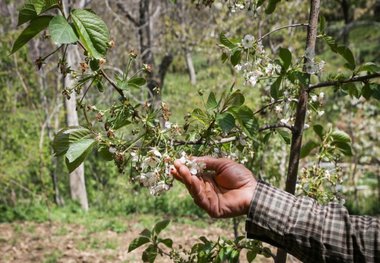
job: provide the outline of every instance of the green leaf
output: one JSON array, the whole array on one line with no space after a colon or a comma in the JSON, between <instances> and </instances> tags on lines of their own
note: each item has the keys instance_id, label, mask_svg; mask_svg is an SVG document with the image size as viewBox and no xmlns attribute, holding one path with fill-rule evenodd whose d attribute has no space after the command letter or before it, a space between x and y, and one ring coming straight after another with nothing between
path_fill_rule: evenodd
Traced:
<instances>
[{"instance_id":1,"label":"green leaf","mask_svg":"<svg viewBox=\"0 0 380 263\"><path fill-rule=\"evenodd\" d=\"M76 143L82 141L82 140L93 139L93 136L90 130L86 128L78 126L71 126L73 127L68 127L61 130L55 135L52 146L54 151L55 156L61 156L67 153L71 145Z\"/></svg>"},{"instance_id":2,"label":"green leaf","mask_svg":"<svg viewBox=\"0 0 380 263\"><path fill-rule=\"evenodd\" d=\"M92 139L82 139L74 143L70 144L70 146L68 150L65 155L69 162L71 163L78 159L79 158L90 148L94 145L96 141L95 140L91 138Z\"/></svg>"},{"instance_id":3,"label":"green leaf","mask_svg":"<svg viewBox=\"0 0 380 263\"><path fill-rule=\"evenodd\" d=\"M32 2L34 6L35 10L37 14L38 15L47 11L52 8L57 7L58 7L58 0L32 0Z\"/></svg>"},{"instance_id":4,"label":"green leaf","mask_svg":"<svg viewBox=\"0 0 380 263\"><path fill-rule=\"evenodd\" d=\"M363 86L362 91L361 93L363 97L367 100L369 100L371 97L373 93L373 89L372 91L371 86L369 83L367 83Z\"/></svg>"},{"instance_id":5,"label":"green leaf","mask_svg":"<svg viewBox=\"0 0 380 263\"><path fill-rule=\"evenodd\" d=\"M240 63L242 54L240 49L237 49L232 53L231 58L231 63L234 67L235 66Z\"/></svg>"},{"instance_id":6,"label":"green leaf","mask_svg":"<svg viewBox=\"0 0 380 263\"><path fill-rule=\"evenodd\" d=\"M130 79L129 79L127 83L128 83L128 86L136 87L140 88L142 86L146 84L146 79L141 77L134 77Z\"/></svg>"},{"instance_id":7,"label":"green leaf","mask_svg":"<svg viewBox=\"0 0 380 263\"><path fill-rule=\"evenodd\" d=\"M356 66L356 64L354 56L352 52L348 47L344 46L338 46L337 51L348 63L347 67L352 70L354 70Z\"/></svg>"},{"instance_id":8,"label":"green leaf","mask_svg":"<svg viewBox=\"0 0 380 263\"><path fill-rule=\"evenodd\" d=\"M78 9L71 12L71 16L76 30L79 35L80 40L86 49L92 57L99 59L105 56L108 48L109 37L109 31L106 25L102 19L98 16L91 12L87 10L82 10Z\"/></svg>"},{"instance_id":9,"label":"green leaf","mask_svg":"<svg viewBox=\"0 0 380 263\"><path fill-rule=\"evenodd\" d=\"M268 247L264 247L262 251L262 255L267 258L270 258L272 256L272 252L271 251Z\"/></svg>"},{"instance_id":10,"label":"green leaf","mask_svg":"<svg viewBox=\"0 0 380 263\"><path fill-rule=\"evenodd\" d=\"M216 120L217 120L218 125L220 126L223 132L227 133L231 131L235 126L235 120L234 116L233 116L229 113L225 113L218 115Z\"/></svg>"},{"instance_id":11,"label":"green leaf","mask_svg":"<svg viewBox=\"0 0 380 263\"><path fill-rule=\"evenodd\" d=\"M12 48L11 54L15 53L18 50L22 47L40 32L47 28L50 22L53 17L51 16L41 16L32 20L28 27L24 29L24 30L16 40Z\"/></svg>"},{"instance_id":12,"label":"green leaf","mask_svg":"<svg viewBox=\"0 0 380 263\"><path fill-rule=\"evenodd\" d=\"M309 141L302 146L300 156L301 159L307 157L313 149L317 148L319 145L320 144L312 140Z\"/></svg>"},{"instance_id":13,"label":"green leaf","mask_svg":"<svg viewBox=\"0 0 380 263\"><path fill-rule=\"evenodd\" d=\"M210 93L207 100L206 107L209 111L210 110L217 108L218 104L218 103L216 99L215 94L214 92L210 92Z\"/></svg>"},{"instance_id":14,"label":"green leaf","mask_svg":"<svg viewBox=\"0 0 380 263\"><path fill-rule=\"evenodd\" d=\"M286 71L289 67L291 65L292 59L292 55L290 51L288 49L284 48L280 48L279 55L281 59L283 62L282 66L284 71Z\"/></svg>"},{"instance_id":15,"label":"green leaf","mask_svg":"<svg viewBox=\"0 0 380 263\"><path fill-rule=\"evenodd\" d=\"M150 240L148 237L142 236L138 236L140 237L135 238L130 244L128 248L128 253L145 244L151 241Z\"/></svg>"},{"instance_id":16,"label":"green leaf","mask_svg":"<svg viewBox=\"0 0 380 263\"><path fill-rule=\"evenodd\" d=\"M228 102L228 106L233 106L238 107L243 105L245 101L245 98L243 94L239 91L236 91L229 97Z\"/></svg>"},{"instance_id":17,"label":"green leaf","mask_svg":"<svg viewBox=\"0 0 380 263\"><path fill-rule=\"evenodd\" d=\"M103 146L98 149L99 156L104 160L107 161L112 161L113 159L113 155L114 154L110 153L109 148L108 146Z\"/></svg>"},{"instance_id":18,"label":"green leaf","mask_svg":"<svg viewBox=\"0 0 380 263\"><path fill-rule=\"evenodd\" d=\"M225 33L220 33L219 39L221 44L231 49L235 48L236 46L236 44L235 44L228 39L224 34Z\"/></svg>"},{"instance_id":19,"label":"green leaf","mask_svg":"<svg viewBox=\"0 0 380 263\"><path fill-rule=\"evenodd\" d=\"M147 249L143 252L142 257L143 262L147 262L152 263L154 262L156 257L157 257L158 252L157 251L157 247L152 244L150 245L149 245Z\"/></svg>"},{"instance_id":20,"label":"green leaf","mask_svg":"<svg viewBox=\"0 0 380 263\"><path fill-rule=\"evenodd\" d=\"M337 149L342 153L347 156L351 156L353 155L352 153L352 149L350 143L346 142L335 141L331 144L335 146L336 146Z\"/></svg>"},{"instance_id":21,"label":"green leaf","mask_svg":"<svg viewBox=\"0 0 380 263\"><path fill-rule=\"evenodd\" d=\"M53 41L56 45L69 44L77 42L79 40L73 29L63 16L59 15L57 15L50 21L48 29L49 29L50 34Z\"/></svg>"},{"instance_id":22,"label":"green leaf","mask_svg":"<svg viewBox=\"0 0 380 263\"><path fill-rule=\"evenodd\" d=\"M228 57L227 53L222 53L221 58L222 63L224 63L228 58Z\"/></svg>"},{"instance_id":23,"label":"green leaf","mask_svg":"<svg viewBox=\"0 0 380 263\"><path fill-rule=\"evenodd\" d=\"M205 112L198 108L194 109L192 113L192 117L199 121L200 122L205 125L207 124L209 120L208 116Z\"/></svg>"},{"instance_id":24,"label":"green leaf","mask_svg":"<svg viewBox=\"0 0 380 263\"><path fill-rule=\"evenodd\" d=\"M248 262L251 263L256 257L257 256L257 252L252 250L248 250L246 255L247 259Z\"/></svg>"},{"instance_id":25,"label":"green leaf","mask_svg":"<svg viewBox=\"0 0 380 263\"><path fill-rule=\"evenodd\" d=\"M149 229L145 229L138 235L143 236L150 238L152 235L151 231Z\"/></svg>"},{"instance_id":26,"label":"green leaf","mask_svg":"<svg viewBox=\"0 0 380 263\"><path fill-rule=\"evenodd\" d=\"M21 9L19 12L18 21L17 27L37 17L37 14L35 10L34 5L30 3L26 3Z\"/></svg>"},{"instance_id":27,"label":"green leaf","mask_svg":"<svg viewBox=\"0 0 380 263\"><path fill-rule=\"evenodd\" d=\"M279 0L269 0L269 3L266 9L265 8L265 13L268 14L270 14L274 12L278 3L281 1Z\"/></svg>"},{"instance_id":28,"label":"green leaf","mask_svg":"<svg viewBox=\"0 0 380 263\"><path fill-rule=\"evenodd\" d=\"M284 140L286 144L290 144L291 142L291 140L290 133L284 130L278 129L278 131L277 131L281 138Z\"/></svg>"},{"instance_id":29,"label":"green leaf","mask_svg":"<svg viewBox=\"0 0 380 263\"><path fill-rule=\"evenodd\" d=\"M351 138L350 137L346 132L340 130L336 130L332 132L330 136L332 137L333 141L338 142L348 143L351 142Z\"/></svg>"},{"instance_id":30,"label":"green leaf","mask_svg":"<svg viewBox=\"0 0 380 263\"><path fill-rule=\"evenodd\" d=\"M319 26L318 30L320 34L324 34L326 29L326 20L324 16L320 16L319 22Z\"/></svg>"},{"instance_id":31,"label":"green leaf","mask_svg":"<svg viewBox=\"0 0 380 263\"><path fill-rule=\"evenodd\" d=\"M169 248L172 248L173 244L173 240L169 238L165 239L158 239L159 242L162 243Z\"/></svg>"},{"instance_id":32,"label":"green leaf","mask_svg":"<svg viewBox=\"0 0 380 263\"><path fill-rule=\"evenodd\" d=\"M244 105L235 110L236 109L230 111L235 117L243 129L246 134L251 137L253 136L258 127L258 123L256 118L254 116L252 110L248 107Z\"/></svg>"},{"instance_id":33,"label":"green leaf","mask_svg":"<svg viewBox=\"0 0 380 263\"><path fill-rule=\"evenodd\" d=\"M280 87L282 80L282 76L280 76L275 80L277 81L273 82L270 88L270 93L272 98L275 98L273 99L278 100L280 95L279 94Z\"/></svg>"},{"instance_id":34,"label":"green leaf","mask_svg":"<svg viewBox=\"0 0 380 263\"><path fill-rule=\"evenodd\" d=\"M162 221L161 221L155 224L154 228L153 229L153 233L157 234L155 235L159 235L159 233L169 225L170 221L171 220L164 220Z\"/></svg>"},{"instance_id":35,"label":"green leaf","mask_svg":"<svg viewBox=\"0 0 380 263\"><path fill-rule=\"evenodd\" d=\"M324 129L322 125L316 124L318 125L314 125L313 128L314 132L318 135L321 140L325 139L324 138Z\"/></svg>"},{"instance_id":36,"label":"green leaf","mask_svg":"<svg viewBox=\"0 0 380 263\"><path fill-rule=\"evenodd\" d=\"M367 62L369 63L365 63L361 65L360 65L356 71L359 72L364 72L375 73L380 71L380 66L372 62Z\"/></svg>"}]
</instances>

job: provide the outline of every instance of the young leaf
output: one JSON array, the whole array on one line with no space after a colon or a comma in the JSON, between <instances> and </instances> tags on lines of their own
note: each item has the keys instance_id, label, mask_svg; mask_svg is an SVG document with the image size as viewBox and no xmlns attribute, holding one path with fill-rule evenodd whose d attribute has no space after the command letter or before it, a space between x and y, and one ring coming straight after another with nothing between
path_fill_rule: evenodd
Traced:
<instances>
[{"instance_id":1,"label":"young leaf","mask_svg":"<svg viewBox=\"0 0 380 263\"><path fill-rule=\"evenodd\" d=\"M38 15L47 11L52 8L57 7L58 7L58 0L33 0L32 2L34 6L35 10L37 14Z\"/></svg>"},{"instance_id":2,"label":"young leaf","mask_svg":"<svg viewBox=\"0 0 380 263\"><path fill-rule=\"evenodd\" d=\"M284 130L278 129L277 133L278 131L278 133L282 138L285 142L286 144L290 144L291 142L291 140L290 133Z\"/></svg>"},{"instance_id":3,"label":"young leaf","mask_svg":"<svg viewBox=\"0 0 380 263\"><path fill-rule=\"evenodd\" d=\"M342 153L347 156L351 156L353 155L352 152L352 148L350 144L350 143L347 142L335 141L331 144L333 145Z\"/></svg>"},{"instance_id":4,"label":"young leaf","mask_svg":"<svg viewBox=\"0 0 380 263\"><path fill-rule=\"evenodd\" d=\"M147 249L143 252L142 257L143 262L147 262L152 263L154 262L156 257L157 257L158 252L157 251L157 247L152 244L150 245L149 245Z\"/></svg>"},{"instance_id":5,"label":"young leaf","mask_svg":"<svg viewBox=\"0 0 380 263\"><path fill-rule=\"evenodd\" d=\"M75 159L74 158L71 163L68 158L65 158L66 165L70 173L74 171L86 158L92 150L93 146L95 143L95 142L88 147L89 148L84 148L83 151L83 153Z\"/></svg>"},{"instance_id":6,"label":"young leaf","mask_svg":"<svg viewBox=\"0 0 380 263\"><path fill-rule=\"evenodd\" d=\"M309 141L302 146L300 156L301 159L307 157L313 149L317 148L319 145L318 143L312 140Z\"/></svg>"},{"instance_id":7,"label":"young leaf","mask_svg":"<svg viewBox=\"0 0 380 263\"><path fill-rule=\"evenodd\" d=\"M227 133L231 131L235 126L235 118L229 113L224 113L217 116L217 122L219 126L220 126L223 131L223 132Z\"/></svg>"},{"instance_id":8,"label":"young leaf","mask_svg":"<svg viewBox=\"0 0 380 263\"><path fill-rule=\"evenodd\" d=\"M350 137L346 132L340 130L336 130L331 133L331 136L334 142L340 142L347 143L351 142L351 138Z\"/></svg>"},{"instance_id":9,"label":"young leaf","mask_svg":"<svg viewBox=\"0 0 380 263\"><path fill-rule=\"evenodd\" d=\"M275 80L277 81L273 82L270 88L270 93L271 97L275 99L276 100L278 100L280 95L280 92L279 91L282 80L282 76L280 76Z\"/></svg>"},{"instance_id":10,"label":"young leaf","mask_svg":"<svg viewBox=\"0 0 380 263\"><path fill-rule=\"evenodd\" d=\"M83 127L77 126L72 126L74 127L70 127L63 129L56 134L52 145L54 152L55 156L61 156L67 153L70 147L70 146L83 140L92 139L93 139L93 136L90 130Z\"/></svg>"},{"instance_id":11,"label":"young leaf","mask_svg":"<svg viewBox=\"0 0 380 263\"><path fill-rule=\"evenodd\" d=\"M288 49L284 48L280 48L279 55L281 59L283 62L282 66L284 71L286 71L289 67L291 64L292 59L292 55L291 53Z\"/></svg>"},{"instance_id":12,"label":"young leaf","mask_svg":"<svg viewBox=\"0 0 380 263\"><path fill-rule=\"evenodd\" d=\"M324 136L324 129L322 125L317 124L313 126L313 128L314 132L318 135L321 140L323 140Z\"/></svg>"},{"instance_id":13,"label":"young leaf","mask_svg":"<svg viewBox=\"0 0 380 263\"><path fill-rule=\"evenodd\" d=\"M140 88L142 86L146 84L146 79L141 77L134 77L130 79L129 79L127 83L128 83L128 85Z\"/></svg>"},{"instance_id":14,"label":"young leaf","mask_svg":"<svg viewBox=\"0 0 380 263\"><path fill-rule=\"evenodd\" d=\"M367 72L372 73L379 72L380 70L380 66L372 62L367 62L369 63L365 63L361 65L360 65L356 71L359 72Z\"/></svg>"},{"instance_id":15,"label":"young leaf","mask_svg":"<svg viewBox=\"0 0 380 263\"><path fill-rule=\"evenodd\" d=\"M37 14L35 10L34 5L30 3L26 3L21 9L19 12L18 21L17 27L37 17Z\"/></svg>"},{"instance_id":16,"label":"young leaf","mask_svg":"<svg viewBox=\"0 0 380 263\"><path fill-rule=\"evenodd\" d=\"M57 15L50 21L48 29L49 29L50 34L53 41L56 45L68 44L77 42L79 40L73 29L63 16L59 15Z\"/></svg>"},{"instance_id":17,"label":"young leaf","mask_svg":"<svg viewBox=\"0 0 380 263\"><path fill-rule=\"evenodd\" d=\"M229 105L233 106L238 107L244 104L245 100L245 98L243 94L239 91L235 91L229 98L228 101L228 105Z\"/></svg>"},{"instance_id":18,"label":"young leaf","mask_svg":"<svg viewBox=\"0 0 380 263\"><path fill-rule=\"evenodd\" d=\"M234 67L235 66L240 63L242 54L240 49L236 49L231 56L231 63Z\"/></svg>"},{"instance_id":19,"label":"young leaf","mask_svg":"<svg viewBox=\"0 0 380 263\"><path fill-rule=\"evenodd\" d=\"M352 52L348 47L344 46L338 46L337 51L348 63L347 66L349 69L354 70L356 66L356 64L354 56Z\"/></svg>"},{"instance_id":20,"label":"young leaf","mask_svg":"<svg viewBox=\"0 0 380 263\"><path fill-rule=\"evenodd\" d=\"M128 253L145 244L151 241L150 240L148 237L142 236L138 236L140 237L135 238L130 244L128 248Z\"/></svg>"},{"instance_id":21,"label":"young leaf","mask_svg":"<svg viewBox=\"0 0 380 263\"><path fill-rule=\"evenodd\" d=\"M254 116L252 110L248 107L244 105L237 110L230 111L235 117L243 129L246 134L251 137L252 137L258 127L257 119Z\"/></svg>"},{"instance_id":22,"label":"young leaf","mask_svg":"<svg viewBox=\"0 0 380 263\"><path fill-rule=\"evenodd\" d=\"M161 221L155 224L154 229L153 227L153 232L157 235L164 229L169 225L170 221L171 220L164 220L162 221Z\"/></svg>"},{"instance_id":23,"label":"young leaf","mask_svg":"<svg viewBox=\"0 0 380 263\"><path fill-rule=\"evenodd\" d=\"M158 239L158 242L162 243L169 248L172 248L173 244L173 240L169 238L165 239Z\"/></svg>"},{"instance_id":24,"label":"young leaf","mask_svg":"<svg viewBox=\"0 0 380 263\"><path fill-rule=\"evenodd\" d=\"M265 13L268 14L270 14L274 12L276 8L277 4L282 0L269 0L269 2L267 8L265 9Z\"/></svg>"},{"instance_id":25,"label":"young leaf","mask_svg":"<svg viewBox=\"0 0 380 263\"><path fill-rule=\"evenodd\" d=\"M214 92L210 92L210 93L207 100L206 107L209 111L210 110L217 108L218 104L218 103L216 99L215 94Z\"/></svg>"},{"instance_id":26,"label":"young leaf","mask_svg":"<svg viewBox=\"0 0 380 263\"><path fill-rule=\"evenodd\" d=\"M71 163L73 162L82 156L88 149L92 149L92 147L96 142L95 140L91 138L92 139L82 139L78 141L71 144L70 145L68 150L65 155L69 162Z\"/></svg>"},{"instance_id":27,"label":"young leaf","mask_svg":"<svg viewBox=\"0 0 380 263\"><path fill-rule=\"evenodd\" d=\"M16 40L12 48L11 53L12 54L14 53L22 47L40 32L47 28L50 22L53 17L51 16L41 16L32 20L30 24L28 26L20 35Z\"/></svg>"},{"instance_id":28,"label":"young leaf","mask_svg":"<svg viewBox=\"0 0 380 263\"><path fill-rule=\"evenodd\" d=\"M236 46L237 45L233 43L223 34L225 33L220 33L219 39L221 44L231 49L235 48Z\"/></svg>"},{"instance_id":29,"label":"young leaf","mask_svg":"<svg viewBox=\"0 0 380 263\"><path fill-rule=\"evenodd\" d=\"M84 46L91 56L98 59L104 57L107 51L109 39L109 31L106 25L102 19L98 16L91 12L87 10L82 10L78 9L71 12L71 16L76 30L79 35L80 40Z\"/></svg>"},{"instance_id":30,"label":"young leaf","mask_svg":"<svg viewBox=\"0 0 380 263\"><path fill-rule=\"evenodd\" d=\"M257 254L257 252L252 250L248 250L247 253L246 258L247 256L247 261L250 263L256 258Z\"/></svg>"}]
</instances>

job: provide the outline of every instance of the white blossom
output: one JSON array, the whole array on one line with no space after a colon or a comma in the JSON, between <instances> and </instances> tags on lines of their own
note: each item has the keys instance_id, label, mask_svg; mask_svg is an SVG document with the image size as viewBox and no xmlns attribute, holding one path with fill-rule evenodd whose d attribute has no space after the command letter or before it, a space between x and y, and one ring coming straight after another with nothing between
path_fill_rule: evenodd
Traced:
<instances>
[{"instance_id":1,"label":"white blossom","mask_svg":"<svg viewBox=\"0 0 380 263\"><path fill-rule=\"evenodd\" d=\"M289 124L289 120L290 122L289 118L284 118L280 120L280 123L285 124Z\"/></svg>"},{"instance_id":2,"label":"white blossom","mask_svg":"<svg viewBox=\"0 0 380 263\"><path fill-rule=\"evenodd\" d=\"M324 100L325 95L324 92L321 92L318 97L319 104L320 102L322 104Z\"/></svg>"},{"instance_id":3,"label":"white blossom","mask_svg":"<svg viewBox=\"0 0 380 263\"><path fill-rule=\"evenodd\" d=\"M117 150L116 147L111 147L113 146L109 147L109 152L112 154L114 154L116 151Z\"/></svg>"},{"instance_id":4,"label":"white blossom","mask_svg":"<svg viewBox=\"0 0 380 263\"><path fill-rule=\"evenodd\" d=\"M242 46L246 49L251 48L253 45L254 40L255 40L254 36L247 34L247 36L246 34L242 40Z\"/></svg>"},{"instance_id":5,"label":"white blossom","mask_svg":"<svg viewBox=\"0 0 380 263\"><path fill-rule=\"evenodd\" d=\"M163 181L158 182L156 185L155 185L150 188L150 194L155 196L159 195L164 192L169 190L170 188L170 186Z\"/></svg>"},{"instance_id":6,"label":"white blossom","mask_svg":"<svg viewBox=\"0 0 380 263\"><path fill-rule=\"evenodd\" d=\"M275 105L275 112L278 114L282 113L283 110L281 106L277 105L276 107Z\"/></svg>"},{"instance_id":7,"label":"white blossom","mask_svg":"<svg viewBox=\"0 0 380 263\"><path fill-rule=\"evenodd\" d=\"M317 115L320 117L324 115L325 113L325 111L317 111Z\"/></svg>"},{"instance_id":8,"label":"white blossom","mask_svg":"<svg viewBox=\"0 0 380 263\"><path fill-rule=\"evenodd\" d=\"M244 67L240 64L238 64L234 67L237 72L240 72L243 68Z\"/></svg>"},{"instance_id":9,"label":"white blossom","mask_svg":"<svg viewBox=\"0 0 380 263\"><path fill-rule=\"evenodd\" d=\"M170 129L172 127L172 123L168 121L166 121L164 125L165 129Z\"/></svg>"},{"instance_id":10,"label":"white blossom","mask_svg":"<svg viewBox=\"0 0 380 263\"><path fill-rule=\"evenodd\" d=\"M315 102L318 100L318 96L316 95L312 95L311 98L312 101Z\"/></svg>"}]
</instances>

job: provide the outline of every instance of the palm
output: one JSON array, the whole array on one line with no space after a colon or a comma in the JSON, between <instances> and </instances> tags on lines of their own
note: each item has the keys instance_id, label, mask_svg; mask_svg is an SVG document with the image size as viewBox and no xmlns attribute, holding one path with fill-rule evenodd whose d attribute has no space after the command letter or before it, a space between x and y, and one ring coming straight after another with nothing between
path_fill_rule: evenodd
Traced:
<instances>
[{"instance_id":1,"label":"palm","mask_svg":"<svg viewBox=\"0 0 380 263\"><path fill-rule=\"evenodd\" d=\"M207 168L210 172L203 173L201 176L191 176L186 166L176 163L176 167L179 173L180 178L176 177L186 185L197 204L208 212L212 217L228 217L246 214L256 183L252 173L242 165L234 162L228 159L216 159L208 157L201 157L196 160L206 162Z\"/></svg>"}]
</instances>

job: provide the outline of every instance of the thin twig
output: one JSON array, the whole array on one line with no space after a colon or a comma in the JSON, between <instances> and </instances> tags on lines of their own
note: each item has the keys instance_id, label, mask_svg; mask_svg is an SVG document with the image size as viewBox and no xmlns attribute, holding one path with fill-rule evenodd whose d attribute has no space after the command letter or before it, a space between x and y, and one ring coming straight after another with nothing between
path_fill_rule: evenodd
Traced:
<instances>
[{"instance_id":1,"label":"thin twig","mask_svg":"<svg viewBox=\"0 0 380 263\"><path fill-rule=\"evenodd\" d=\"M380 73L372 73L374 74L370 74L362 76L357 76L347 79L344 80L330 81L323 82L309 86L308 88L308 92L309 92L317 88L327 87L330 86L334 86L347 83L360 82L364 82L370 79L378 78L380 77Z\"/></svg>"},{"instance_id":2,"label":"thin twig","mask_svg":"<svg viewBox=\"0 0 380 263\"><path fill-rule=\"evenodd\" d=\"M306 27L310 24L306 23L296 23L298 24L293 24L280 27L273 30L265 34L257 40L257 42L261 42L264 38L275 32L279 31L283 29L289 28L300 27Z\"/></svg>"},{"instance_id":3,"label":"thin twig","mask_svg":"<svg viewBox=\"0 0 380 263\"><path fill-rule=\"evenodd\" d=\"M108 81L111 85L120 95L124 100L125 98L124 94L122 90L123 89L120 89L114 81L107 75L103 69L100 70L102 76Z\"/></svg>"},{"instance_id":4,"label":"thin twig","mask_svg":"<svg viewBox=\"0 0 380 263\"><path fill-rule=\"evenodd\" d=\"M271 103L264 106L253 113L255 115L262 112L263 111L268 108L279 103L283 102L285 100L281 99L279 100L277 100Z\"/></svg>"},{"instance_id":5,"label":"thin twig","mask_svg":"<svg viewBox=\"0 0 380 263\"><path fill-rule=\"evenodd\" d=\"M291 130L289 131L293 131L293 127L290 125L283 123L278 123L280 124L267 125L263 127L259 128L259 130L257 131L261 132L267 130L272 130L280 128L285 128Z\"/></svg>"}]
</instances>

